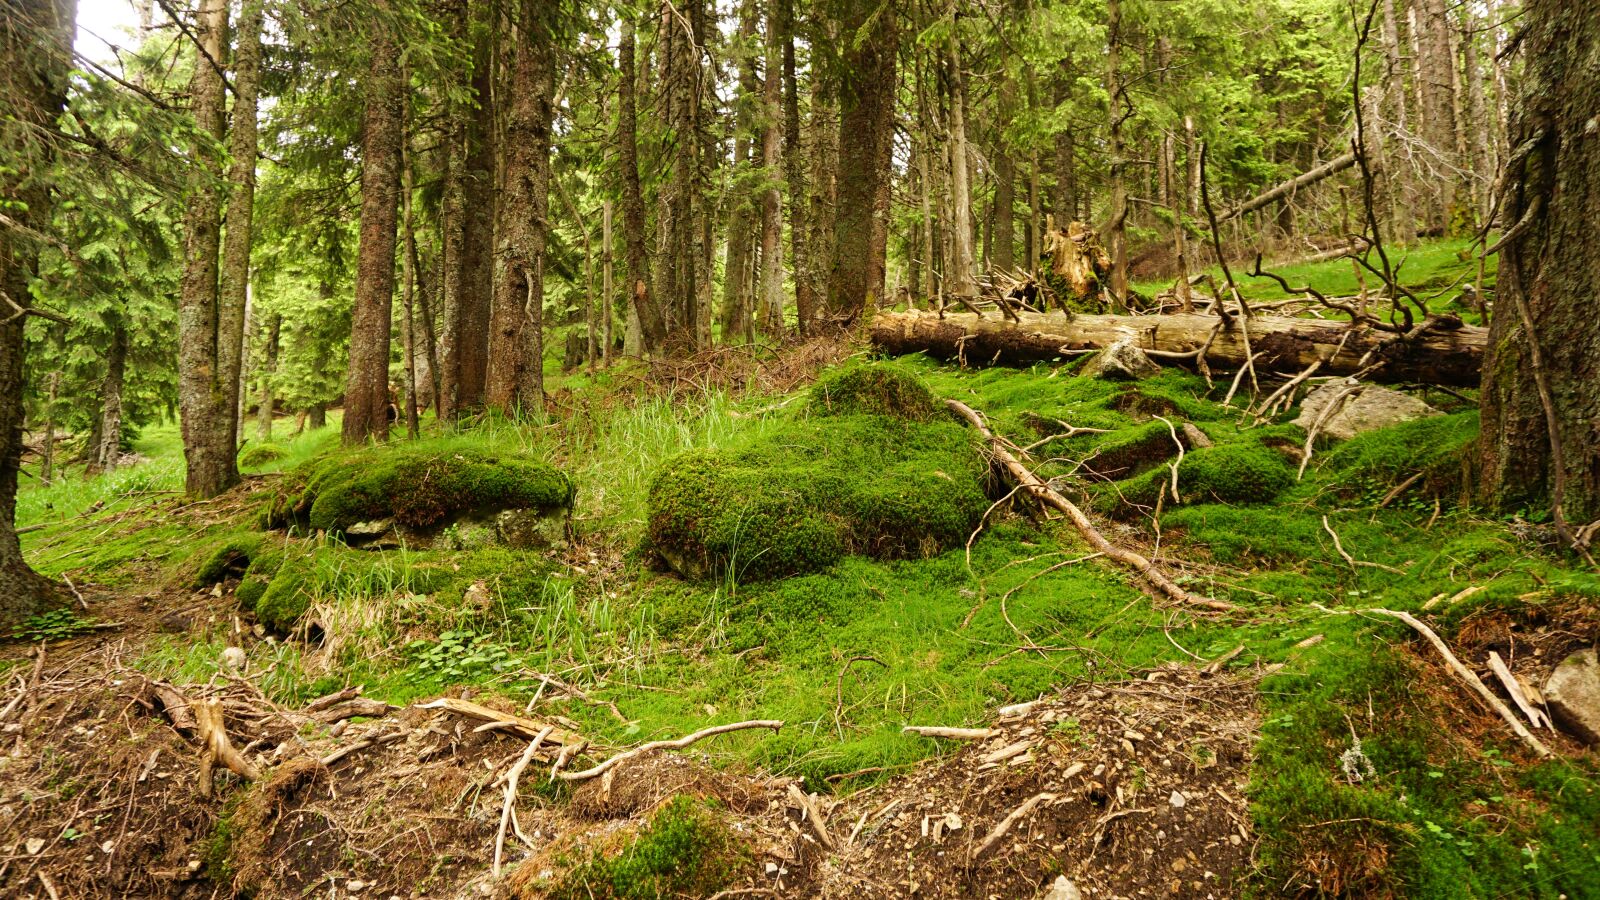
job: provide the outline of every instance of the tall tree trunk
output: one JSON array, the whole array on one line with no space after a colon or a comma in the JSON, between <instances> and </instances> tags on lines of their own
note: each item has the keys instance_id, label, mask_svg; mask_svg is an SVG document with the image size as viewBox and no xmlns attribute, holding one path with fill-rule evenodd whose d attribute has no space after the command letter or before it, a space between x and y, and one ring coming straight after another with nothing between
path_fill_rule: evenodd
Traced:
<instances>
[{"instance_id":1,"label":"tall tree trunk","mask_svg":"<svg viewBox=\"0 0 1600 900\"><path fill-rule=\"evenodd\" d=\"M1057 129L1054 140L1055 189L1050 200L1051 211L1060 227L1064 228L1077 217L1078 201L1074 133L1070 125ZM1070 90L1065 78L1055 82L1054 98L1058 116L1070 97Z\"/></svg>"},{"instance_id":2,"label":"tall tree trunk","mask_svg":"<svg viewBox=\"0 0 1600 900\"><path fill-rule=\"evenodd\" d=\"M1384 0L1384 17L1382 25L1382 42L1385 55L1385 96L1393 124L1389 146L1394 149L1384 168L1389 176L1385 179L1389 194L1392 237L1399 244L1408 245L1415 241L1416 211L1415 207L1414 168L1408 122L1409 116L1405 79L1406 71L1402 54L1395 0Z\"/></svg>"},{"instance_id":3,"label":"tall tree trunk","mask_svg":"<svg viewBox=\"0 0 1600 900\"><path fill-rule=\"evenodd\" d=\"M463 194L465 206L459 327L455 337L457 360L456 406L458 411L478 408L483 404L489 363L490 321L495 282L499 192L496 188L496 158L499 153L497 119L502 99L495 90L497 29L493 24L497 4L483 0L472 0L472 19L478 24L472 90L477 106L467 123Z\"/></svg>"},{"instance_id":4,"label":"tall tree trunk","mask_svg":"<svg viewBox=\"0 0 1600 900\"><path fill-rule=\"evenodd\" d=\"M1450 46L1451 27L1447 0L1419 0L1417 22L1419 26L1417 38L1420 49L1418 65L1423 103L1421 111L1423 129L1434 158L1427 162L1432 175L1428 180L1430 196L1427 213L1429 227L1442 232L1448 228L1457 201L1456 187L1459 183L1459 160L1456 153L1457 131L1452 73L1455 61Z\"/></svg>"},{"instance_id":5,"label":"tall tree trunk","mask_svg":"<svg viewBox=\"0 0 1600 900\"><path fill-rule=\"evenodd\" d=\"M613 325L615 319L613 267L613 206L611 200L607 199L602 202L602 287L600 309L604 319L603 331L604 341L602 356L603 365L607 367L611 366L614 348Z\"/></svg>"},{"instance_id":6,"label":"tall tree trunk","mask_svg":"<svg viewBox=\"0 0 1600 900\"><path fill-rule=\"evenodd\" d=\"M782 245L782 200L780 188L783 134L781 30L777 23L779 2L769 2L767 19L766 66L763 101L762 164L767 185L763 193L763 211L761 241L761 270L760 287L762 328L769 337L781 338L784 332L784 275Z\"/></svg>"},{"instance_id":7,"label":"tall tree trunk","mask_svg":"<svg viewBox=\"0 0 1600 900\"><path fill-rule=\"evenodd\" d=\"M965 121L966 93L960 51L960 36L957 27L958 19L953 19L946 63L950 93L949 148L951 164L952 228L954 240L954 253L950 263L949 278L952 292L959 297L974 297L979 293L973 270L973 255L971 191L968 162L969 154Z\"/></svg>"},{"instance_id":8,"label":"tall tree trunk","mask_svg":"<svg viewBox=\"0 0 1600 900\"><path fill-rule=\"evenodd\" d=\"M186 488L191 497L213 497L237 483L236 448L232 441L238 381L225 385L220 365L222 357L235 352L219 332L219 267L221 200L209 162L224 136L224 76L217 67L223 61L227 23L226 0L202 0L193 26L199 41L189 90L197 134L196 152L197 162L185 203L184 227L185 241L179 303L179 374L183 440L187 465Z\"/></svg>"},{"instance_id":9,"label":"tall tree trunk","mask_svg":"<svg viewBox=\"0 0 1600 900\"><path fill-rule=\"evenodd\" d=\"M424 398L424 405L433 405L437 420L442 420L440 383L441 377L434 311L436 304L429 299L439 297L439 259L442 254L430 253L427 259L428 265L424 266L421 260L413 258L418 274L417 313L421 325L423 349L422 357L427 367L427 378L423 384L431 391L430 397ZM413 239L412 250L415 256L416 245Z\"/></svg>"},{"instance_id":10,"label":"tall tree trunk","mask_svg":"<svg viewBox=\"0 0 1600 900\"><path fill-rule=\"evenodd\" d=\"M106 357L106 372L102 382L101 396L100 438L95 454L93 468L103 473L116 470L121 454L121 440L123 417L123 398L129 338L122 312L112 312L111 335Z\"/></svg>"},{"instance_id":11,"label":"tall tree trunk","mask_svg":"<svg viewBox=\"0 0 1600 900\"><path fill-rule=\"evenodd\" d=\"M553 13L537 0L521 0L515 37L504 127L504 188L496 212L497 269L490 327L489 367L484 404L512 416L543 412L543 276L550 169L551 130L555 67L553 37L547 18Z\"/></svg>"},{"instance_id":12,"label":"tall tree trunk","mask_svg":"<svg viewBox=\"0 0 1600 900\"><path fill-rule=\"evenodd\" d=\"M991 261L994 267L1008 273L1015 268L1015 226L1016 176L1014 159L1005 145L1004 139L1001 135L996 138L993 162L995 178L995 191L993 204L992 251ZM1009 119L1010 106L1009 93L1009 79L1002 89L1002 121Z\"/></svg>"},{"instance_id":13,"label":"tall tree trunk","mask_svg":"<svg viewBox=\"0 0 1600 900\"><path fill-rule=\"evenodd\" d=\"M1125 181L1126 153L1122 128L1124 121L1131 112L1131 103L1125 93L1120 68L1122 25L1120 0L1106 0L1108 46L1105 75L1105 86L1108 99L1108 139L1109 143L1108 176L1110 187L1110 210L1105 232L1112 265L1109 283L1115 309L1125 308L1128 286L1127 240L1125 228L1128 215L1128 199Z\"/></svg>"},{"instance_id":14,"label":"tall tree trunk","mask_svg":"<svg viewBox=\"0 0 1600 900\"><path fill-rule=\"evenodd\" d=\"M257 419L257 440L263 444L272 440L275 405L274 376L276 372L279 354L282 322L282 316L278 313L272 313L268 319L267 334L260 374L260 395Z\"/></svg>"},{"instance_id":15,"label":"tall tree trunk","mask_svg":"<svg viewBox=\"0 0 1600 900\"><path fill-rule=\"evenodd\" d=\"M408 437L414 440L420 436L419 419L416 331L417 257L413 211L413 155L403 140L402 147L400 206L402 243L401 260L402 327L405 418Z\"/></svg>"},{"instance_id":16,"label":"tall tree trunk","mask_svg":"<svg viewBox=\"0 0 1600 900\"><path fill-rule=\"evenodd\" d=\"M826 303L835 255L834 234L838 192L837 173L839 151L838 108L833 79L823 72L813 72L811 83L810 114L807 128L809 208L805 221L807 232L804 277L808 282L815 304L812 313L806 320L807 334L813 328Z\"/></svg>"},{"instance_id":17,"label":"tall tree trunk","mask_svg":"<svg viewBox=\"0 0 1600 900\"><path fill-rule=\"evenodd\" d=\"M444 126L443 173L439 218L442 323L438 365L431 367L435 372L437 417L442 421L453 421L458 413L458 394L463 360L461 344L467 325L466 299L468 276L466 259L468 122L471 112L467 104L455 100L448 104ZM464 41L469 30L468 0L453 0L445 6L450 36L457 41ZM463 70L458 85L471 86L471 76Z\"/></svg>"},{"instance_id":18,"label":"tall tree trunk","mask_svg":"<svg viewBox=\"0 0 1600 900\"><path fill-rule=\"evenodd\" d=\"M777 24L782 51L783 103L783 149L791 250L791 266L795 288L797 329L802 335L806 333L819 302L814 285L803 276L811 248L809 243L806 210L807 189L801 139L796 59L795 26L793 0L777 0Z\"/></svg>"},{"instance_id":19,"label":"tall tree trunk","mask_svg":"<svg viewBox=\"0 0 1600 900\"><path fill-rule=\"evenodd\" d=\"M839 33L848 36L843 53L844 63L838 85L840 110L837 172L835 180L837 195L827 307L834 317L850 322L865 309L875 308L878 298L871 296L875 263L861 248L871 246L881 183L888 175L883 163L887 156L878 144L890 134L885 122L892 122L896 86L897 24L894 12L875 0L845 0Z\"/></svg>"},{"instance_id":20,"label":"tall tree trunk","mask_svg":"<svg viewBox=\"0 0 1600 900\"><path fill-rule=\"evenodd\" d=\"M1467 160L1472 188L1474 214L1477 219L1488 220L1491 204L1489 196L1494 173L1490 150L1492 126L1488 119L1484 79L1480 57L1480 20L1469 3L1460 6L1464 88L1466 111L1463 121L1469 147Z\"/></svg>"},{"instance_id":21,"label":"tall tree trunk","mask_svg":"<svg viewBox=\"0 0 1600 900\"><path fill-rule=\"evenodd\" d=\"M238 403L245 395L243 350L245 329L244 312L249 293L250 261L253 233L253 208L258 142L257 109L262 49L263 12L261 0L245 0L236 30L235 62L233 80L235 97L229 141L229 193L225 212L217 319L217 376L220 390ZM240 441L239 419L225 415L211 424L221 432L213 437L219 447L228 447L228 467L235 470L228 478L236 482L236 449Z\"/></svg>"},{"instance_id":22,"label":"tall tree trunk","mask_svg":"<svg viewBox=\"0 0 1600 900\"><path fill-rule=\"evenodd\" d=\"M7 162L0 170L0 198L18 203L6 213L30 229L49 228L52 201L47 177L39 177L53 166L53 142L36 140L35 132L53 128L65 104L76 15L76 0L17 0L7 6L5 26L0 27L0 94L7 106L6 118L26 128L0 127L0 158ZM29 616L60 594L51 582L32 571L23 557L15 528L15 506L21 457L24 410L24 331L26 315L6 315L0 322L0 623L14 623ZM0 288L12 304L25 309L31 305L30 284L37 274L38 246L18 229L0 228Z\"/></svg>"},{"instance_id":23,"label":"tall tree trunk","mask_svg":"<svg viewBox=\"0 0 1600 900\"><path fill-rule=\"evenodd\" d=\"M373 28L371 56L366 82L362 149L360 230L342 438L347 445L387 439L389 428L389 374L396 229L404 123L405 87L397 39L386 23Z\"/></svg>"},{"instance_id":24,"label":"tall tree trunk","mask_svg":"<svg viewBox=\"0 0 1600 900\"><path fill-rule=\"evenodd\" d=\"M751 196L752 136L756 123L756 109L762 89L756 70L755 44L759 17L758 0L744 0L741 6L738 51L739 89L735 104L735 135L730 194L724 270L724 302L718 319L723 342L731 343L743 337L749 328L752 304L748 286L754 239Z\"/></svg>"},{"instance_id":25,"label":"tall tree trunk","mask_svg":"<svg viewBox=\"0 0 1600 900\"><path fill-rule=\"evenodd\" d=\"M1481 394L1482 419L1481 464L1484 500L1500 510L1554 508L1558 522L1570 530L1600 519L1600 391L1595 391L1595 373L1600 371L1600 317L1595 316L1595 285L1600 282L1600 248L1593 239L1594 223L1600 220L1600 142L1593 133L1593 116L1600 107L1600 68L1594 65L1595 48L1600 46L1600 17L1583 4L1550 0L1528 0L1523 7L1523 78L1508 133L1510 146L1530 145L1533 151L1506 173L1500 206L1508 234L1500 253L1496 314L1493 318Z\"/></svg>"},{"instance_id":26,"label":"tall tree trunk","mask_svg":"<svg viewBox=\"0 0 1600 900\"><path fill-rule=\"evenodd\" d=\"M637 133L637 107L636 36L634 19L624 16L619 44L619 69L618 165L621 171L623 224L629 281L628 302L639 324L643 349L648 352L659 350L665 339L665 326L658 308L651 295L652 278L646 242L646 216L638 162Z\"/></svg>"}]
</instances>

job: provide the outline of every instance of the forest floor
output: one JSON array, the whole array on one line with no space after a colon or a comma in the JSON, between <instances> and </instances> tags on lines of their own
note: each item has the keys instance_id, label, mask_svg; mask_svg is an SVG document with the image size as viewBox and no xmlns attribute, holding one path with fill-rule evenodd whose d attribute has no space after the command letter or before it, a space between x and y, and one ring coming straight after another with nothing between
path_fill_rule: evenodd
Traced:
<instances>
[{"instance_id":1,"label":"forest floor","mask_svg":"<svg viewBox=\"0 0 1600 900\"><path fill-rule=\"evenodd\" d=\"M28 621L0 653L0 895L26 897L1041 897L1064 875L1087 897L1600 897L1600 770L1593 750L1554 730L1537 732L1555 753L1537 757L1403 624L1370 608L1417 613L1484 676L1491 650L1532 683L1600 633L1600 580L1561 554L1537 515L1490 519L1462 501L1477 424L1472 397L1418 389L1442 414L1316 448L1299 477L1305 438L1288 413L1259 422L1199 376L1175 369L1133 384L1074 377L1075 363L969 371L915 357L878 364L979 409L1121 546L1139 549L1190 590L1234 605L1220 614L1155 600L1066 526L1015 500L995 504L969 545L906 560L848 556L814 573L748 584L727 576L691 583L663 570L644 545L652 479L685 451L743 452L807 420L808 388L818 373L864 356L848 342L817 341L765 355L731 348L681 362L559 377L544 421L481 420L426 439L443 453L509 452L554 463L577 484L571 539L550 552L426 549L356 551L324 538L261 532L261 514L301 468L336 450L337 425L274 443L239 488L210 502L184 502L175 429L150 427L136 448L143 461L103 477L25 482L18 510L29 560L82 594L75 606ZM241 570L227 554L263 543L295 551L307 626L274 635L240 602ZM199 728L172 698L218 702L229 737L260 777L200 776ZM747 720L781 721L626 760L594 778L561 779L640 744ZM543 725L557 743L524 763L508 828L506 777ZM1216 446L1179 459L1167 423L1194 425ZM905 725L972 728L962 739L905 732ZM1174 464L1184 503L1165 499ZM1455 251L1436 248L1443 281Z\"/></svg>"}]
</instances>

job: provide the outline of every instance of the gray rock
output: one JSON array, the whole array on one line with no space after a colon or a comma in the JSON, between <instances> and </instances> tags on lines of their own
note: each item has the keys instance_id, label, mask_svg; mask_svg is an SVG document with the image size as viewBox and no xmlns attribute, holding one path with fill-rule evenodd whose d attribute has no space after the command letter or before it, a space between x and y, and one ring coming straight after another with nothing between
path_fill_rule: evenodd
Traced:
<instances>
[{"instance_id":1,"label":"gray rock","mask_svg":"<svg viewBox=\"0 0 1600 900\"><path fill-rule=\"evenodd\" d=\"M1082 376L1118 380L1139 380L1155 376L1161 372L1161 367L1150 359L1144 352L1130 341L1122 340L1114 343L1093 355L1080 372Z\"/></svg>"},{"instance_id":2,"label":"gray rock","mask_svg":"<svg viewBox=\"0 0 1600 900\"><path fill-rule=\"evenodd\" d=\"M1357 435L1409 421L1442 414L1419 399L1390 389L1372 385L1351 386L1347 380L1334 380L1314 389L1302 402L1300 415L1293 423L1309 432L1319 419L1323 419L1318 435L1333 440L1347 440ZM1324 418L1324 414L1332 402L1339 406Z\"/></svg>"},{"instance_id":3,"label":"gray rock","mask_svg":"<svg viewBox=\"0 0 1600 900\"><path fill-rule=\"evenodd\" d=\"M1590 744L1600 744L1600 661L1594 648L1587 648L1571 654L1557 666L1544 685L1543 692L1546 703L1556 720L1563 728Z\"/></svg>"},{"instance_id":4,"label":"gray rock","mask_svg":"<svg viewBox=\"0 0 1600 900\"><path fill-rule=\"evenodd\" d=\"M1041 900L1084 900L1081 892L1073 882L1065 876L1061 875L1057 877L1048 890L1042 895Z\"/></svg>"},{"instance_id":5,"label":"gray rock","mask_svg":"<svg viewBox=\"0 0 1600 900\"><path fill-rule=\"evenodd\" d=\"M347 528L344 533L344 540L349 546L371 550L380 550L393 549L402 545L402 534L393 519L386 518L355 523Z\"/></svg>"},{"instance_id":6,"label":"gray rock","mask_svg":"<svg viewBox=\"0 0 1600 900\"><path fill-rule=\"evenodd\" d=\"M567 534L567 517L565 509L511 509L502 511L495 516L494 522L499 541L502 545L517 549L537 549L565 546Z\"/></svg>"}]
</instances>

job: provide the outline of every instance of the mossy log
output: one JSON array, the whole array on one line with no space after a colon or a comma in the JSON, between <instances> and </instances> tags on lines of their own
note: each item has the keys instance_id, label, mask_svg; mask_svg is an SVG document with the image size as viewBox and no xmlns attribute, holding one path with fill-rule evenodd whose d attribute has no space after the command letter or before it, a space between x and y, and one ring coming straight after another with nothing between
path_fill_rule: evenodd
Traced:
<instances>
[{"instance_id":1,"label":"mossy log","mask_svg":"<svg viewBox=\"0 0 1600 900\"><path fill-rule=\"evenodd\" d=\"M1023 364L1056 359L1075 352L1101 349L1123 339L1154 353L1157 360L1204 349L1206 361L1213 370L1242 367L1248 354L1237 316L1207 343L1219 323L1218 317L1201 314L1173 314L1150 316L1076 315L1070 319L1058 313L1020 313L1020 322L963 314L912 311L878 313L871 326L871 341L881 351L896 355L924 352L941 359L960 358L971 364ZM1349 375L1361 370L1363 356L1375 350L1369 363L1383 360L1385 364L1364 377L1378 382L1411 382L1476 387L1489 332L1483 328L1462 325L1450 330L1432 329L1410 342L1369 327L1358 328L1346 338L1349 322L1257 315L1248 321L1249 343L1258 369L1295 373L1323 358L1322 374Z\"/></svg>"}]
</instances>

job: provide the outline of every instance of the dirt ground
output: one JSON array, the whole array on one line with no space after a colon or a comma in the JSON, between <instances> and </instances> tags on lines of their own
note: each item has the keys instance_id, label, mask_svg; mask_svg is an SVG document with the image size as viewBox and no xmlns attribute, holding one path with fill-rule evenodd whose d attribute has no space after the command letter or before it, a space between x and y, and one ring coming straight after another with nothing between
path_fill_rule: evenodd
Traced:
<instances>
[{"instance_id":1,"label":"dirt ground","mask_svg":"<svg viewBox=\"0 0 1600 900\"><path fill-rule=\"evenodd\" d=\"M503 722L418 705L396 710L347 692L292 710L275 705L245 676L183 686L154 682L128 665L150 634L184 630L220 614L222 601L206 593L141 596L89 595L97 614L124 627L35 649L11 644L4 652L29 655L0 706L0 895L27 898L171 897L467 897L540 895L540 884L595 848L615 847L676 794L713 798L750 860L731 889L752 897L1030 897L1064 873L1089 897L1227 897L1249 866L1252 843L1245 794L1256 716L1251 684L1178 666L1147 674L1147 680L1073 687L1000 717L981 739L937 739L948 752L862 791L813 792L791 779L710 768L689 751L652 753L617 766L606 776L553 787L548 774L562 753L555 744L533 757L522 780L516 810L523 841L510 829L502 851L506 868L529 866L522 879L495 879L491 872L504 804L503 777L528 745L522 713L479 697ZM262 775L251 785L218 761L211 779L201 779L201 737L183 704L219 703L230 742ZM587 746L562 765L587 766L621 749ZM557 716L547 721L572 744L580 741Z\"/></svg>"}]
</instances>

